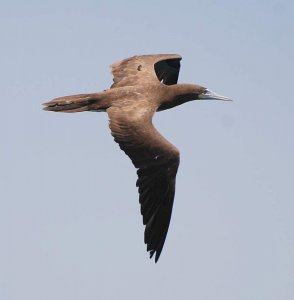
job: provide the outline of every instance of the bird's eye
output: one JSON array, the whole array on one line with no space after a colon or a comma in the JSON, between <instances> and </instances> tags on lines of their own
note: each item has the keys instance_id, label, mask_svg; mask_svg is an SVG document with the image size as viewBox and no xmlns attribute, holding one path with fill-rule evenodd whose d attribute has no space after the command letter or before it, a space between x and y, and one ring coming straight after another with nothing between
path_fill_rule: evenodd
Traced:
<instances>
[{"instance_id":1,"label":"bird's eye","mask_svg":"<svg viewBox=\"0 0 294 300\"><path fill-rule=\"evenodd\" d=\"M205 89L203 93L203 94L207 94L208 93L208 89Z\"/></svg>"}]
</instances>

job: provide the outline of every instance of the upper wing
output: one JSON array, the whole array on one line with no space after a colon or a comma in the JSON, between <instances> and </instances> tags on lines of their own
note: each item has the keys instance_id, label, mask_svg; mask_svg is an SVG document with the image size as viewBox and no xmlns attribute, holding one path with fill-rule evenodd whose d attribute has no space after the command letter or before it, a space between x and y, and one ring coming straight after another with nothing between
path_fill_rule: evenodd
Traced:
<instances>
[{"instance_id":1,"label":"upper wing","mask_svg":"<svg viewBox=\"0 0 294 300\"><path fill-rule=\"evenodd\" d=\"M129 156L137 169L138 179L136 185L139 191L139 201L141 205L141 213L143 217L143 224L146 225L144 240L147 245L147 251L150 251L150 259L155 253L155 262L157 262L163 247L169 226L174 198L176 175L179 163L179 152L176 147L170 143L153 127L151 119L154 111L149 108L136 106L133 110L128 105L127 108L112 107L107 110L110 121L109 125L115 140L119 144L121 149Z\"/></svg>"},{"instance_id":2,"label":"upper wing","mask_svg":"<svg viewBox=\"0 0 294 300\"><path fill-rule=\"evenodd\" d=\"M123 60L118 62L111 65L111 70L114 78L113 79L114 83L112 84L111 88L117 87L128 86L132 86L139 84L157 81L155 82L161 81L165 84L169 85L177 83L180 67L181 56L176 54L165 55L164 53L160 55L149 55L135 56Z\"/></svg>"}]
</instances>

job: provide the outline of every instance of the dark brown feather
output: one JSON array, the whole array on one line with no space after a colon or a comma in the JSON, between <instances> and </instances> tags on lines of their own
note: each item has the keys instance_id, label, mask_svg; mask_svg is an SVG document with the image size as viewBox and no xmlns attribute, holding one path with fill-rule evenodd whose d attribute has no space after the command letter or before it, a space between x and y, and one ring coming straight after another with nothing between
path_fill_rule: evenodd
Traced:
<instances>
[{"instance_id":1,"label":"dark brown feather","mask_svg":"<svg viewBox=\"0 0 294 300\"><path fill-rule=\"evenodd\" d=\"M115 140L119 144L121 149L129 156L136 168L138 176L137 185L139 193L139 201L141 205L141 213L143 217L143 224L146 225L144 239L151 258L155 253L155 261L158 260L166 237L170 221L175 191L175 178L179 163L179 153L178 149L161 136L152 124L152 117L155 110L146 109L145 104L140 107L137 106L130 116L129 109L122 107L112 107L107 110L110 121L109 125Z\"/></svg>"}]
</instances>

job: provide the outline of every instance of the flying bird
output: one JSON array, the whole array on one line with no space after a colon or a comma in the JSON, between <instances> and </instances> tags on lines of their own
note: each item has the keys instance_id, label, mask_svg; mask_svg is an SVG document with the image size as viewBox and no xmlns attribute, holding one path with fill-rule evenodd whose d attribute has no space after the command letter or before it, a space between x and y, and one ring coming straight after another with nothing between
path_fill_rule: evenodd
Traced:
<instances>
[{"instance_id":1,"label":"flying bird","mask_svg":"<svg viewBox=\"0 0 294 300\"><path fill-rule=\"evenodd\" d=\"M232 99L217 94L202 86L194 84L177 84L180 68L181 55L175 54L161 54L159 55L147 55L135 56L122 60L111 65L111 69L113 76L113 83L110 88L98 93L73 95L56 98L44 104L44 110L58 112L65 112L69 113L86 111L107 112L109 119L109 126L115 141L131 160L137 171L138 178L136 184L139 194L139 201L145 227L144 240L151 259L155 253L155 263L159 259L167 234L171 217L175 191L176 176L180 160L180 151L160 134L152 124L152 118L155 112L166 110L192 100L221 100L228 101Z\"/></svg>"}]
</instances>

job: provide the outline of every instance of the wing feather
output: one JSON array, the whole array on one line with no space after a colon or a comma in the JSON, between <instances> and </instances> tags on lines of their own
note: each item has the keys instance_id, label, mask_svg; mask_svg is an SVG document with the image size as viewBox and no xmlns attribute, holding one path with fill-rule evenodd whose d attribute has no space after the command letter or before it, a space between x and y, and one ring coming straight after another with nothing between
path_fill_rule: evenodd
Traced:
<instances>
[{"instance_id":1,"label":"wing feather","mask_svg":"<svg viewBox=\"0 0 294 300\"><path fill-rule=\"evenodd\" d=\"M136 183L139 193L139 202L141 206L141 213L143 217L143 223L145 227L144 241L147 245L147 251L150 251L150 259L155 253L155 262L159 259L167 234L171 217L172 210L175 192L175 183L176 175L179 163L179 151L156 130L152 124L153 111L144 107L140 110L137 105L135 110L130 112L130 107L126 110L121 107L112 107L107 110L109 117L109 125L115 140L123 151L129 156L137 170L138 179Z\"/></svg>"},{"instance_id":2,"label":"wing feather","mask_svg":"<svg viewBox=\"0 0 294 300\"><path fill-rule=\"evenodd\" d=\"M161 54L159 55L150 55L134 56L115 63L111 65L111 69L113 76L113 82L111 88L126 86L135 86L133 85L148 83L161 81L165 84L169 85L177 83L180 67L181 56L176 54Z\"/></svg>"}]
</instances>

